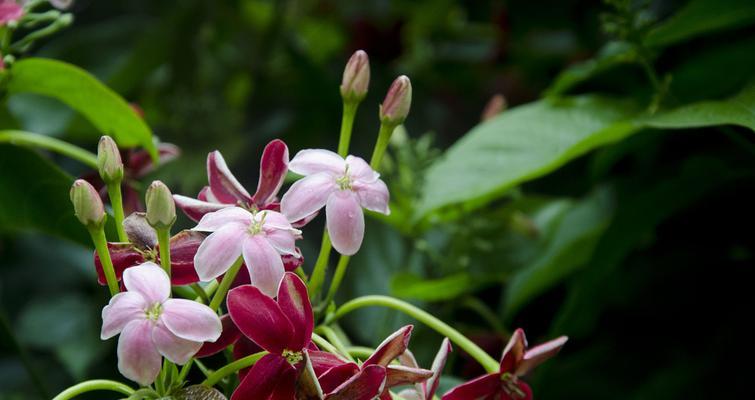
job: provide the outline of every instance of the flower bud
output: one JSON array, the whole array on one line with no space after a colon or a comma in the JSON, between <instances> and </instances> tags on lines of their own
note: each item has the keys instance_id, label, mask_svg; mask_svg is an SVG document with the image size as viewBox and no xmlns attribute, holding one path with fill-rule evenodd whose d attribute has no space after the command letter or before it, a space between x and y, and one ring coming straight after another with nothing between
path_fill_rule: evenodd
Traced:
<instances>
[{"instance_id":1,"label":"flower bud","mask_svg":"<svg viewBox=\"0 0 755 400\"><path fill-rule=\"evenodd\" d=\"M344 71L342 81L340 88L341 96L345 102L360 102L367 94L370 77L370 72L369 61L367 53L359 49L352 55L347 64Z\"/></svg>"},{"instance_id":2,"label":"flower bud","mask_svg":"<svg viewBox=\"0 0 755 400\"><path fill-rule=\"evenodd\" d=\"M70 198L74 208L75 214L79 221L88 228L99 228L103 226L106 219L106 215L102 201L99 194L91 184L82 179L78 179L73 184L70 191Z\"/></svg>"},{"instance_id":3,"label":"flower bud","mask_svg":"<svg viewBox=\"0 0 755 400\"><path fill-rule=\"evenodd\" d=\"M176 220L175 204L171 193L167 186L160 181L153 181L146 191L146 215L147 221L153 228L160 229L170 228Z\"/></svg>"},{"instance_id":4,"label":"flower bud","mask_svg":"<svg viewBox=\"0 0 755 400\"><path fill-rule=\"evenodd\" d=\"M407 76L403 75L394 80L383 102L380 107L380 118L382 123L396 125L403 123L407 116L410 110L412 94L411 82Z\"/></svg>"},{"instance_id":5,"label":"flower bud","mask_svg":"<svg viewBox=\"0 0 755 400\"><path fill-rule=\"evenodd\" d=\"M111 183L120 183L124 175L124 167L119 150L114 140L108 136L102 136L99 142L98 147L97 161L99 174L103 181L108 184Z\"/></svg>"}]
</instances>

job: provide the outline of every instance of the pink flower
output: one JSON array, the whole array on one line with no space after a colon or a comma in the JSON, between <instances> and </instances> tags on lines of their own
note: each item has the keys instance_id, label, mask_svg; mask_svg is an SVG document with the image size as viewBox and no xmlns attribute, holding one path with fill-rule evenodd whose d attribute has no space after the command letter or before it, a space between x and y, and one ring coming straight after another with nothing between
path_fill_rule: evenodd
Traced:
<instances>
[{"instance_id":1,"label":"pink flower","mask_svg":"<svg viewBox=\"0 0 755 400\"><path fill-rule=\"evenodd\" d=\"M230 171L224 159L219 151L214 151L208 154L207 163L207 170L209 185L201 190L196 199L179 195L173 195L176 203L190 219L198 221L207 213L233 206L238 206L252 211L268 209L278 211L277 195L288 170L288 149L284 142L276 139L272 141L265 147L260 164L260 175L256 192L252 197Z\"/></svg>"},{"instance_id":2,"label":"pink flower","mask_svg":"<svg viewBox=\"0 0 755 400\"><path fill-rule=\"evenodd\" d=\"M0 0L0 27L12 21L17 21L24 15L24 11L21 5L14 0Z\"/></svg>"},{"instance_id":3,"label":"pink flower","mask_svg":"<svg viewBox=\"0 0 755 400\"><path fill-rule=\"evenodd\" d=\"M241 255L248 269L252 284L268 295L274 296L285 271L281 256L298 254L294 242L302 232L292 227L283 215L274 211L266 210L253 213L239 207L229 207L204 215L194 230L212 232L200 245L194 259L195 268L201 281L208 281L225 273Z\"/></svg>"},{"instance_id":4,"label":"pink flower","mask_svg":"<svg viewBox=\"0 0 755 400\"><path fill-rule=\"evenodd\" d=\"M529 386L519 378L544 361L556 355L568 339L565 335L527 350L527 342L523 329L517 329L504 350L501 358L499 371L485 375L460 385L452 389L443 396L441 400L470 400L486 398L498 398L506 400L532 400L532 392Z\"/></svg>"},{"instance_id":5,"label":"pink flower","mask_svg":"<svg viewBox=\"0 0 755 400\"><path fill-rule=\"evenodd\" d=\"M120 333L117 350L119 371L126 377L143 385L147 385L153 382L161 369L161 355L177 364L184 364L201 348L203 342L217 340L221 332L221 323L217 315L207 306L190 300L169 298L171 287L167 274L156 264L150 262L125 270L123 277L127 292L122 292L112 297L108 305L104 307L102 313L103 323L101 331L101 339L108 339Z\"/></svg>"},{"instance_id":6,"label":"pink flower","mask_svg":"<svg viewBox=\"0 0 755 400\"><path fill-rule=\"evenodd\" d=\"M281 200L281 212L291 221L296 221L314 213L324 206L326 210L327 226L334 248L340 253L346 255L353 255L359 250L364 236L364 220L362 208L389 215L389 192L384 182L379 179L379 175L361 158L349 155L345 160L337 154L330 151L318 149L301 150L291 161L289 167L293 171L306 177L294 183Z\"/></svg>"},{"instance_id":7,"label":"pink flower","mask_svg":"<svg viewBox=\"0 0 755 400\"><path fill-rule=\"evenodd\" d=\"M439 383L440 375L445 365L448 355L452 350L449 339L445 338L442 343L440 348L433 362L431 369L433 375L425 381L416 384L414 389L406 389L399 393L400 397L406 400L432 400L438 387ZM407 351L400 359L401 363L409 367L419 368L417 363L412 354Z\"/></svg>"}]
</instances>

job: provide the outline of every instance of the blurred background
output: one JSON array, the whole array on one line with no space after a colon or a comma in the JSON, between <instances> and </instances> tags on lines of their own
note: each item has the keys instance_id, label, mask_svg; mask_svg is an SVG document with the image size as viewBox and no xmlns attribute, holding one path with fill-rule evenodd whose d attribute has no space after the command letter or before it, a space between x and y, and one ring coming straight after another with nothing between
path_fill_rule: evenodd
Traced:
<instances>
[{"instance_id":1,"label":"blurred background","mask_svg":"<svg viewBox=\"0 0 755 400\"><path fill-rule=\"evenodd\" d=\"M372 72L370 90L357 115L351 153L368 158L379 129L378 106L392 80L401 73L410 76L414 88L411 115L393 139L383 175L391 189L394 212L408 212L421 194L426 169L451 145L477 124L490 98L502 93L511 108L554 92L597 92L620 96L651 107L728 97L743 88L755 72L755 10L750 2L736 1L737 23L721 24L724 15L698 9L697 25L714 28L647 53L655 85L642 64L618 62L591 70L589 78L556 87L564 72L606 53L606 44L626 41L677 15L689 2L681 0L629 1L295 0L182 1L178 2L76 0L70 9L76 20L71 27L31 48L31 55L60 59L87 69L139 108L159 140L179 145L182 157L164 165L136 186L161 178L176 193L194 196L206 182L204 162L209 151L219 149L242 184L254 191L262 148L273 138L284 139L292 153L305 148L336 148L342 113L338 87L346 60L358 48L369 53ZM391 294L419 304L470 336L497 358L513 328L524 327L532 344L566 333L571 339L562 353L529 376L537 399L681 399L746 398L752 368L737 368L753 354L752 299L755 208L753 202L755 140L749 128L728 126L669 131L649 129L571 160L553 173L529 181L481 207L414 224L396 219L369 219L364 247L352 263L340 300L366 294ZM4 226L0 232L0 399L47 398L80 379L116 378L115 340L99 341L100 309L107 292L96 284L91 248L47 233ZM94 151L97 142L90 126L59 102L31 94L10 96L0 118L4 125L64 138ZM356 343L373 346L410 319L389 311L370 309L344 320L343 327ZM482 372L470 358L456 351L446 368L442 389ZM428 365L442 338L417 325L411 346L423 365ZM302 248L308 270L316 256L323 217L312 222ZM53 157L70 175L83 175L89 171L66 159ZM179 225L189 228L190 222L181 215ZM14 174L6 163L1 175Z\"/></svg>"}]
</instances>

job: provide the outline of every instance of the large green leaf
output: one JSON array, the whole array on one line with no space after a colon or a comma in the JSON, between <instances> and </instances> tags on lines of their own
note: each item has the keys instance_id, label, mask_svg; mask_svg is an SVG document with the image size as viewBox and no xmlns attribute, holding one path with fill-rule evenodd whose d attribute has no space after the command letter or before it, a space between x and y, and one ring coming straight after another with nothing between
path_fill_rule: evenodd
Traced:
<instances>
[{"instance_id":1,"label":"large green leaf","mask_svg":"<svg viewBox=\"0 0 755 400\"><path fill-rule=\"evenodd\" d=\"M152 131L122 97L107 87L86 71L73 65L53 60L37 58L28 58L15 63L12 68L8 88L10 94L23 93L31 93L55 98L82 114L99 130L99 134L106 134L114 137L119 144L124 147L143 146L156 159L156 149L152 139Z\"/></svg>"},{"instance_id":2,"label":"large green leaf","mask_svg":"<svg viewBox=\"0 0 755 400\"><path fill-rule=\"evenodd\" d=\"M703 34L716 31L746 26L755 22L755 3L751 0L692 0L678 12L663 23L648 33L644 44L652 46L667 46Z\"/></svg>"},{"instance_id":3,"label":"large green leaf","mask_svg":"<svg viewBox=\"0 0 755 400\"><path fill-rule=\"evenodd\" d=\"M14 232L30 230L36 230L85 244L90 244L87 232L75 218L68 194L74 179L32 150L0 143L0 181L0 232Z\"/></svg>"},{"instance_id":4,"label":"large green leaf","mask_svg":"<svg viewBox=\"0 0 755 400\"><path fill-rule=\"evenodd\" d=\"M456 204L463 204L468 207L475 207L525 181L547 174L574 158L596 147L619 140L636 131L638 127L628 120L637 111L628 103L612 99L593 96L582 96L555 101L543 100L509 110L497 117L476 127L455 144L429 169L422 198L417 211L417 218L439 208Z\"/></svg>"}]
</instances>

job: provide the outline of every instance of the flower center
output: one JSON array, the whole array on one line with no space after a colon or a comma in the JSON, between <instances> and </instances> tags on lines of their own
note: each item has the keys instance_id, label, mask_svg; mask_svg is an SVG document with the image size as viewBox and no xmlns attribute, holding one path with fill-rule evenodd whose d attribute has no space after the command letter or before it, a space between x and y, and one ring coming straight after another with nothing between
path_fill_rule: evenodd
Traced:
<instances>
[{"instance_id":1,"label":"flower center","mask_svg":"<svg viewBox=\"0 0 755 400\"><path fill-rule=\"evenodd\" d=\"M146 318L154 322L156 322L161 314L162 310L162 304L158 302L158 303L153 304L152 306L145 310L145 312Z\"/></svg>"},{"instance_id":2,"label":"flower center","mask_svg":"<svg viewBox=\"0 0 755 400\"><path fill-rule=\"evenodd\" d=\"M352 182L351 178L348 173L349 167L347 164L344 173L344 175L336 179L336 182L341 190L351 190L352 188Z\"/></svg>"},{"instance_id":3,"label":"flower center","mask_svg":"<svg viewBox=\"0 0 755 400\"><path fill-rule=\"evenodd\" d=\"M248 229L248 230L251 235L255 235L260 233L263 231L263 227L264 223L267 213L263 212L261 217L259 221L256 219L256 213L253 214L252 222L251 223Z\"/></svg>"},{"instance_id":4,"label":"flower center","mask_svg":"<svg viewBox=\"0 0 755 400\"><path fill-rule=\"evenodd\" d=\"M287 349L283 349L282 355L286 360L286 361L292 365L296 365L297 364L303 360L303 356L302 352L298 352Z\"/></svg>"},{"instance_id":5,"label":"flower center","mask_svg":"<svg viewBox=\"0 0 755 400\"><path fill-rule=\"evenodd\" d=\"M521 390L517 384L518 380L517 376L508 372L506 372L501 375L501 379L503 390L513 398L525 398L526 394Z\"/></svg>"}]
</instances>

